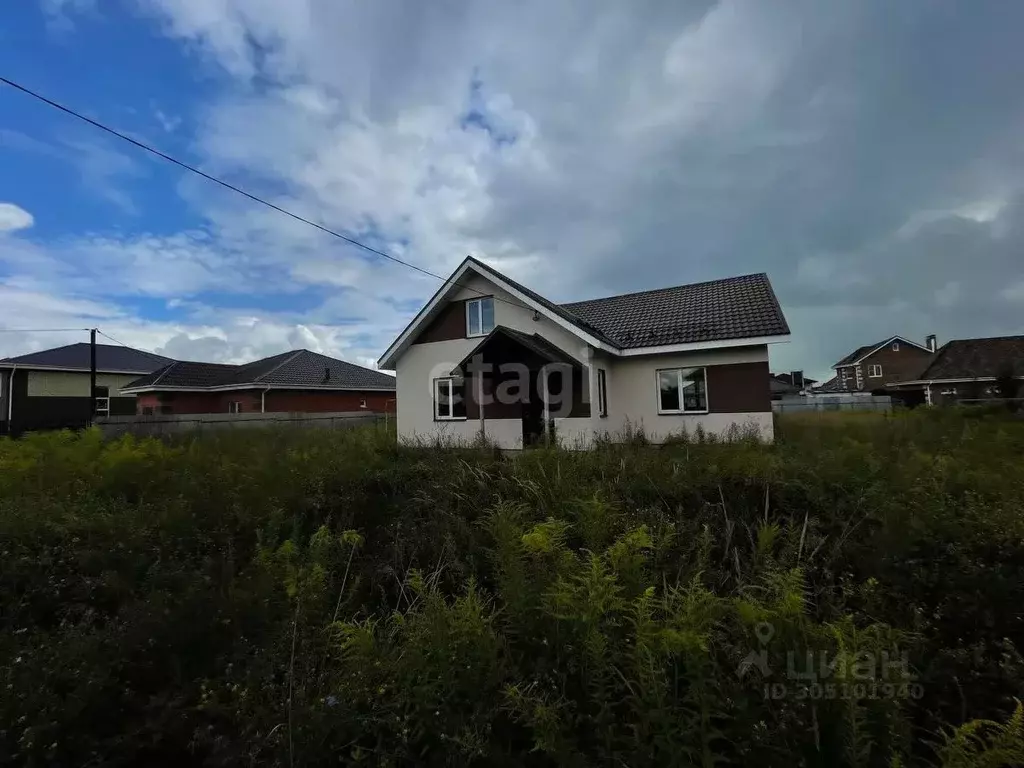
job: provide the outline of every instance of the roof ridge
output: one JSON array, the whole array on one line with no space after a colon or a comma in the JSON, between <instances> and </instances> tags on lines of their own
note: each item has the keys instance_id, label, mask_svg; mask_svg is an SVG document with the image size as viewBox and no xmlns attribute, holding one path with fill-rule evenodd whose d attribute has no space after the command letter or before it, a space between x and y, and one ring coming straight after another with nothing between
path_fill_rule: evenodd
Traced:
<instances>
[{"instance_id":1,"label":"roof ridge","mask_svg":"<svg viewBox=\"0 0 1024 768\"><path fill-rule=\"evenodd\" d=\"M180 361L175 361L164 367L164 369L157 378L153 381L151 386L155 386L172 369L177 366Z\"/></svg>"},{"instance_id":2,"label":"roof ridge","mask_svg":"<svg viewBox=\"0 0 1024 768\"><path fill-rule=\"evenodd\" d=\"M645 294L664 292L684 288L696 287L716 283L727 282L755 277L768 277L765 271L714 279L690 283L684 283L672 286L636 291L562 303L557 305L563 308L570 306L605 300L623 298Z\"/></svg>"},{"instance_id":3,"label":"roof ridge","mask_svg":"<svg viewBox=\"0 0 1024 768\"><path fill-rule=\"evenodd\" d=\"M301 354L308 352L304 347L294 352L285 360L284 360L269 370L251 380L254 382L259 382L272 373L273 373L285 365L289 363Z\"/></svg>"}]
</instances>

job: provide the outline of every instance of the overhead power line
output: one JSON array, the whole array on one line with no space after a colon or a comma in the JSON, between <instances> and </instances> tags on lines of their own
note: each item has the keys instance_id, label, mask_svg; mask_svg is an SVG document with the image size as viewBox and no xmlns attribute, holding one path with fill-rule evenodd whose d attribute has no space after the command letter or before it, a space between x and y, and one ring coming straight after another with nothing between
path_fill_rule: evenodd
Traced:
<instances>
[{"instance_id":1,"label":"overhead power line","mask_svg":"<svg viewBox=\"0 0 1024 768\"><path fill-rule=\"evenodd\" d=\"M210 174L106 125L84 115L29 88L0 75L0 82L58 110L137 147L183 169L302 223L308 225L366 251L446 283L447 278L359 241L330 228L304 217ZM454 281L455 285L513 306L533 310L520 302L508 300L459 283Z\"/></svg>"},{"instance_id":2,"label":"overhead power line","mask_svg":"<svg viewBox=\"0 0 1024 768\"><path fill-rule=\"evenodd\" d=\"M46 334L50 333L55 334L59 333L62 334L83 331L90 331L93 329L85 328L0 328L0 334Z\"/></svg>"}]
</instances>

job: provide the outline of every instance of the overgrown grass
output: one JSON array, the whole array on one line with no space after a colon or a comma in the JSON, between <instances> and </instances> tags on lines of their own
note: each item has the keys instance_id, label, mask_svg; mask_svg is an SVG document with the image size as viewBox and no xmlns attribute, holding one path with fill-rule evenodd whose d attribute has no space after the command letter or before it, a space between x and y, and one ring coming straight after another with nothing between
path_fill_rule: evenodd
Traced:
<instances>
[{"instance_id":1,"label":"overgrown grass","mask_svg":"<svg viewBox=\"0 0 1024 768\"><path fill-rule=\"evenodd\" d=\"M775 446L685 436L663 447L607 444L588 454L541 449L510 458L486 447L402 449L382 430L219 433L171 443L124 439L104 444L96 433L38 435L0 446L0 762L34 765L490 765L767 766L1020 765L1024 717L1014 701L1024 689L1024 421L924 410L898 416L827 414L783 419Z\"/></svg>"}]
</instances>

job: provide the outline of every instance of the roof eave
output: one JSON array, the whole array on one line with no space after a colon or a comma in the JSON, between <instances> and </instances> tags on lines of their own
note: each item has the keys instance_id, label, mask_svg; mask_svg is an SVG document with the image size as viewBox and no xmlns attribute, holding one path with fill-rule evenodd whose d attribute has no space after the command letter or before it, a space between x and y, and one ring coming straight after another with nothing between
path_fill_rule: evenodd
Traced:
<instances>
[{"instance_id":1,"label":"roof eave","mask_svg":"<svg viewBox=\"0 0 1024 768\"><path fill-rule=\"evenodd\" d=\"M14 361L0 361L0 368L24 370L33 370L62 372L83 373L87 374L91 373L91 368L84 368L61 366L55 366L27 363L21 363ZM154 371L98 368L96 370L97 374L108 374L142 376L152 373Z\"/></svg>"},{"instance_id":2,"label":"roof eave","mask_svg":"<svg viewBox=\"0 0 1024 768\"><path fill-rule=\"evenodd\" d=\"M209 386L144 385L139 387L129 387L121 388L121 393L142 394L150 392L191 392L200 393L248 390L296 389L305 390L342 391L358 391L395 392L395 387L366 386L350 385L339 386L306 384L275 384L263 382L255 383Z\"/></svg>"},{"instance_id":3,"label":"roof eave","mask_svg":"<svg viewBox=\"0 0 1024 768\"><path fill-rule=\"evenodd\" d=\"M746 346L754 346L789 342L791 333L735 338L644 347L636 347L623 349L617 352L618 356L629 357L647 355L667 354Z\"/></svg>"}]
</instances>

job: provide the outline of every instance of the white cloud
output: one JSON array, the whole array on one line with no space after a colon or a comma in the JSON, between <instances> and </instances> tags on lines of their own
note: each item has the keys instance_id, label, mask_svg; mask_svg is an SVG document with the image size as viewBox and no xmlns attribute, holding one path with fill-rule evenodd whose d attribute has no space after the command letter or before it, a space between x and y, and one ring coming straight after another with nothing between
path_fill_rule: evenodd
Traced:
<instances>
[{"instance_id":1,"label":"white cloud","mask_svg":"<svg viewBox=\"0 0 1024 768\"><path fill-rule=\"evenodd\" d=\"M1023 173L1016 137L1021 99L1012 63L1021 12L1009 5L972 11L972 35L958 38L963 18L916 4L898 24L873 4L796 1L783 7L731 0L633 5L610 2L519 3L339 3L327 0L135 0L157 31L181 43L194 63L217 73L205 102L188 105L188 127L175 126L201 164L292 210L442 275L472 252L555 299L571 299L768 270L794 330L794 343L773 350L773 363L782 370L827 365L853 347L887 334L966 336L1017 322L998 296L1024 242ZM186 232L113 235L106 226L59 243L20 242L2 258L28 288L111 303L127 292L170 301L183 323L160 326L161 341L228 358L298 341L374 358L438 283L193 178L183 178L180 192L205 223ZM85 152L84 181L128 211L137 205L124 188L141 170ZM307 303L289 312L260 310L263 295L290 291ZM229 311L208 305L210 291L232 294ZM964 88L935 89L952 78ZM247 293L253 306L236 308Z\"/></svg>"},{"instance_id":2,"label":"white cloud","mask_svg":"<svg viewBox=\"0 0 1024 768\"><path fill-rule=\"evenodd\" d=\"M12 203L0 202L0 233L5 232L11 232L32 227L34 223L34 217L27 211Z\"/></svg>"}]
</instances>

